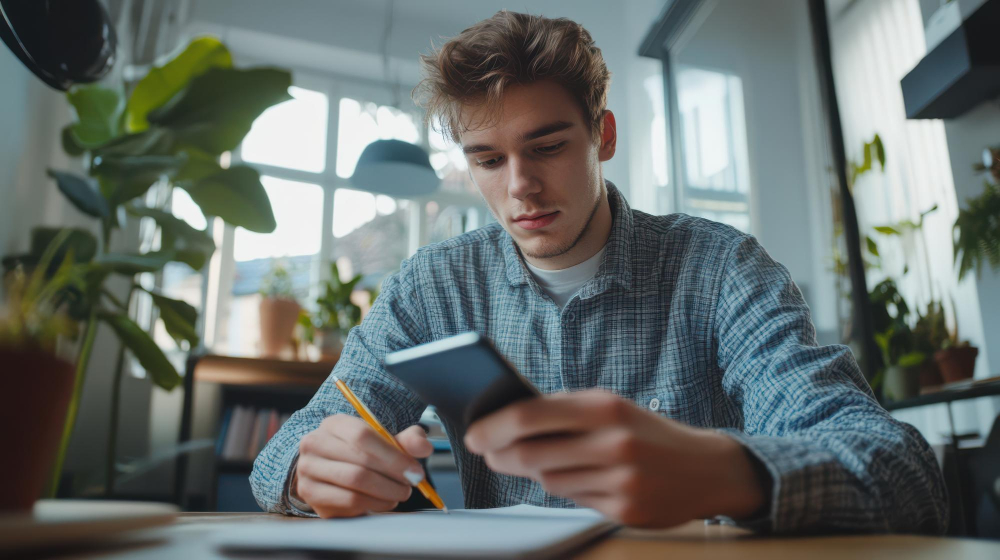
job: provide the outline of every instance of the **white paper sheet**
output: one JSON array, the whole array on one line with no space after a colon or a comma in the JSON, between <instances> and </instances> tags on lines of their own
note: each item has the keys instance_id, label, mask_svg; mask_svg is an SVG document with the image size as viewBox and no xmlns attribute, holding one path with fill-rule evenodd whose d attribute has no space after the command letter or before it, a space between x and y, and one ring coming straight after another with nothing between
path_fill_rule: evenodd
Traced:
<instances>
[{"instance_id":1,"label":"white paper sheet","mask_svg":"<svg viewBox=\"0 0 1000 560\"><path fill-rule=\"evenodd\" d=\"M605 519L597 511L586 509L562 509L520 505L504 508L473 510L453 510L448 514L438 511L425 511L401 514L379 514L356 518L293 523L278 521L221 531L214 541L219 548L235 551L293 550L306 551L349 552L377 557L395 556L414 557L485 558L546 558L578 546L614 529L617 525Z\"/></svg>"}]
</instances>

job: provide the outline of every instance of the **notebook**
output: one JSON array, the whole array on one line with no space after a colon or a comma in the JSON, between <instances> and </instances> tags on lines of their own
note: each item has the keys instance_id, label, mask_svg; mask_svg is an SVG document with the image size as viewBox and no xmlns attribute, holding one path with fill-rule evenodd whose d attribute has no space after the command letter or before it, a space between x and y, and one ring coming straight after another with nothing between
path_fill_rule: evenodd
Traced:
<instances>
[{"instance_id":1,"label":"notebook","mask_svg":"<svg viewBox=\"0 0 1000 560\"><path fill-rule=\"evenodd\" d=\"M395 514L374 514L363 517L291 523L284 521L255 523L250 527L237 527L217 533L213 543L223 551L255 553L281 551L348 553L354 558L376 557L439 558L539 559L552 557L581 546L619 527L592 509L563 509L518 505L502 508L471 510L453 510L447 514L437 510Z\"/></svg>"}]
</instances>

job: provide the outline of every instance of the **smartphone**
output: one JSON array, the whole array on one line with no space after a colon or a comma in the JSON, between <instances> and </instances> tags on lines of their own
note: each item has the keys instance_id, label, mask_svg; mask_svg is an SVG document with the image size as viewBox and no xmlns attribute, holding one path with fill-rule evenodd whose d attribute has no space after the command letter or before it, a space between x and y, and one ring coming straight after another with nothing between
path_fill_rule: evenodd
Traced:
<instances>
[{"instance_id":1,"label":"smartphone","mask_svg":"<svg viewBox=\"0 0 1000 560\"><path fill-rule=\"evenodd\" d=\"M511 403L524 399L540 396L540 392L513 367L495 348L488 338L472 331L385 355L384 368L411 390L424 402L435 407L438 414L463 433L475 421Z\"/></svg>"}]
</instances>

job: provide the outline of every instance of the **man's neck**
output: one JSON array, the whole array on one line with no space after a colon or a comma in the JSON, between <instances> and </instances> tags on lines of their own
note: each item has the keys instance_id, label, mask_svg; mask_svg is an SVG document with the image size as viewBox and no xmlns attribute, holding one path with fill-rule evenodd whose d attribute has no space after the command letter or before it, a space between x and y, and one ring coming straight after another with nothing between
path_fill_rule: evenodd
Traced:
<instances>
[{"instance_id":1,"label":"man's neck","mask_svg":"<svg viewBox=\"0 0 1000 560\"><path fill-rule=\"evenodd\" d=\"M547 270L560 270L572 267L589 259L598 253L606 244L610 236L613 220L609 199L609 192L605 190L595 213L583 235L572 249L555 257L541 259L523 255L527 262L540 269Z\"/></svg>"}]
</instances>

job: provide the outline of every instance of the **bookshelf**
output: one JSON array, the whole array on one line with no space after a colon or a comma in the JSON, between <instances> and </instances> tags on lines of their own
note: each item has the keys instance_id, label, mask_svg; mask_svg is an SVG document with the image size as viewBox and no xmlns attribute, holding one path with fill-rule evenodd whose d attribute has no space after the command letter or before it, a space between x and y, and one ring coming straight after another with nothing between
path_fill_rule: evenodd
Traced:
<instances>
[{"instance_id":1,"label":"bookshelf","mask_svg":"<svg viewBox=\"0 0 1000 560\"><path fill-rule=\"evenodd\" d=\"M193 404L198 386L205 383L216 384L219 388L220 401L213 419L214 435L218 439L229 410L230 422L234 410L239 407L256 411L274 410L276 416L289 414L305 406L333 369L336 360L305 362L213 355L192 356L187 360L179 440L181 444L191 440L195 412ZM215 510L217 498L221 492L234 492L234 482L240 483L250 475L253 462L248 450L244 458L222 458L213 450L210 482L205 504L198 509ZM178 458L175 470L174 501L183 508L187 503L188 458L183 455Z\"/></svg>"}]
</instances>

